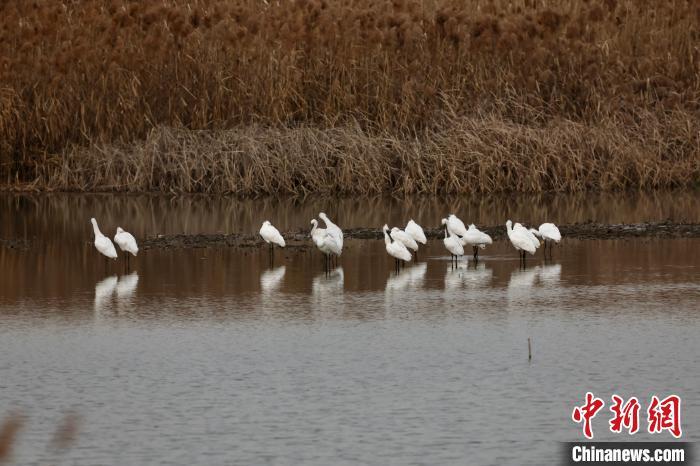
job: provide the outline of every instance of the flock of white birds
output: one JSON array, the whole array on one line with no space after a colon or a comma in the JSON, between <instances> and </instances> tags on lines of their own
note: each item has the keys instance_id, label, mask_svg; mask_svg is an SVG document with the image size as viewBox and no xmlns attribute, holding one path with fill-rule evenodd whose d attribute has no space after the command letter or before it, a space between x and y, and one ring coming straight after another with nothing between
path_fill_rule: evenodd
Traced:
<instances>
[{"instance_id":1,"label":"flock of white birds","mask_svg":"<svg viewBox=\"0 0 700 466\"><path fill-rule=\"evenodd\" d=\"M442 218L441 222L445 229L444 246L451 255L451 259L456 262L465 252L464 247L472 246L474 258L478 258L478 251L493 243L489 235L481 231L472 223L468 227L453 213L446 218ZM390 228L385 224L382 229L387 253L395 259L395 266L397 270L402 262L410 262L414 252L417 256L419 244L428 244L423 228L411 219L403 230L397 227ZM542 223L538 229L524 227L519 223L514 224L508 219L506 226L508 237L514 248L518 251L520 257L524 262L526 253L534 255L536 250L541 244L538 238L543 239L545 255L547 250L547 242L550 242L550 255L552 243L559 243L562 237L558 228L552 223ZM326 214L322 212L318 215L326 227L320 229L318 219L312 219L310 236L316 247L325 255L327 268L334 258L341 255L343 247L343 230L330 220ZM96 249L107 258L117 259L117 252L111 240L101 233L95 219L91 219L95 237L94 244ZM126 255L128 265L129 254L136 256L138 252L138 246L134 236L118 227L113 240ZM265 242L269 244L271 253L274 246L285 247L285 240L277 228L272 225L270 221L265 221L258 232Z\"/></svg>"}]
</instances>

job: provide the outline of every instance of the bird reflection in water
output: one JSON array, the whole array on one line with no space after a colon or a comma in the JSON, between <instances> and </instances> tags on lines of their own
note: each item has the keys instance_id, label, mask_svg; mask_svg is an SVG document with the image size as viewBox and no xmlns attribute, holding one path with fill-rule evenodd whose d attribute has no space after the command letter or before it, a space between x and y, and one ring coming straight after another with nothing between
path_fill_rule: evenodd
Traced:
<instances>
[{"instance_id":1,"label":"bird reflection in water","mask_svg":"<svg viewBox=\"0 0 700 466\"><path fill-rule=\"evenodd\" d=\"M463 288L481 288L489 286L491 282L493 274L493 270L486 267L486 263L482 261L471 261L467 259L463 263L459 263L457 267L451 266L446 268L446 273L444 281L446 290L455 290Z\"/></svg>"}]
</instances>

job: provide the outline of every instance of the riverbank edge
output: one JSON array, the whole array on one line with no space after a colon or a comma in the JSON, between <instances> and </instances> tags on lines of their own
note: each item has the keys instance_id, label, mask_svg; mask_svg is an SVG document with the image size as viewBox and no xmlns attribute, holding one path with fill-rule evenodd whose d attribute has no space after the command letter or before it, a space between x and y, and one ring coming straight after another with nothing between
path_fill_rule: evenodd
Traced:
<instances>
[{"instance_id":1,"label":"riverbank edge","mask_svg":"<svg viewBox=\"0 0 700 466\"><path fill-rule=\"evenodd\" d=\"M637 238L700 238L700 223L684 223L666 221L662 222L654 222L610 224L588 222L558 225L564 239L591 240L607 240ZM238 233L216 234L177 234L148 236L139 240L141 250L158 249L228 248L255 248L266 244L258 234ZM299 229L281 232L287 243L287 249L304 249L312 247L308 231ZM378 240L383 238L383 231L379 228L357 227L344 229L344 238L355 240ZM35 239L0 239L0 248L20 250L31 250L35 244ZM504 225L480 227L496 241L506 238L506 230ZM425 234L430 239L441 239L444 235L444 230L440 228L425 228Z\"/></svg>"}]
</instances>

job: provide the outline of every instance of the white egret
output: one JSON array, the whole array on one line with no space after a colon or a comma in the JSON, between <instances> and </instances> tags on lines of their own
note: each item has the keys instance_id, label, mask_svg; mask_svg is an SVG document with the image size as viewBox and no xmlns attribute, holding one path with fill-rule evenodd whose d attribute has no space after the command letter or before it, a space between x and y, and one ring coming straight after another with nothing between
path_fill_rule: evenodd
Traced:
<instances>
[{"instance_id":1,"label":"white egret","mask_svg":"<svg viewBox=\"0 0 700 466\"><path fill-rule=\"evenodd\" d=\"M95 248L103 255L108 258L113 259L117 259L117 253L115 248L112 242L109 238L102 234L94 217L90 219L92 224L95 237L94 242Z\"/></svg>"},{"instance_id":2,"label":"white egret","mask_svg":"<svg viewBox=\"0 0 700 466\"><path fill-rule=\"evenodd\" d=\"M427 244L427 240L423 228L412 219L407 223L407 224L404 230L407 234L411 236L417 243Z\"/></svg>"},{"instance_id":3,"label":"white egret","mask_svg":"<svg viewBox=\"0 0 700 466\"><path fill-rule=\"evenodd\" d=\"M318 228L318 222L316 219L312 219L311 222L312 228L310 233L312 240L317 247L321 247L318 245L321 244L326 235L326 228Z\"/></svg>"},{"instance_id":4,"label":"white egret","mask_svg":"<svg viewBox=\"0 0 700 466\"><path fill-rule=\"evenodd\" d=\"M467 230L464 223L457 217L453 214L450 214L446 219L442 219L442 224L447 226L448 230L452 233L461 237L467 235Z\"/></svg>"},{"instance_id":5,"label":"white egret","mask_svg":"<svg viewBox=\"0 0 700 466\"><path fill-rule=\"evenodd\" d=\"M525 252L528 252L532 255L534 255L536 248L530 238L527 234L527 230L523 227L516 229L513 228L511 219L506 222L507 233L510 240L515 249L519 252L519 256L524 263L525 259Z\"/></svg>"},{"instance_id":6,"label":"white egret","mask_svg":"<svg viewBox=\"0 0 700 466\"><path fill-rule=\"evenodd\" d=\"M406 248L418 252L418 243L408 234L402 230L397 227L393 227L390 232L390 236L392 240L397 241L403 244Z\"/></svg>"},{"instance_id":7,"label":"white egret","mask_svg":"<svg viewBox=\"0 0 700 466\"><path fill-rule=\"evenodd\" d=\"M270 262L273 263L273 253L274 243L281 247L285 247L285 241L278 229L273 226L270 222L266 220L263 223L259 231L260 236L269 244L269 254Z\"/></svg>"},{"instance_id":8,"label":"white egret","mask_svg":"<svg viewBox=\"0 0 700 466\"><path fill-rule=\"evenodd\" d=\"M551 223L544 223L540 225L538 230L533 230L533 234L537 235L543 239L544 247L544 253L546 257L547 245L547 241L558 243L560 242L562 237L560 232L558 228L555 224ZM550 255L551 257L552 248L553 246L550 242Z\"/></svg>"},{"instance_id":9,"label":"white egret","mask_svg":"<svg viewBox=\"0 0 700 466\"><path fill-rule=\"evenodd\" d=\"M478 248L484 249L488 245L492 244L492 238L487 234L483 232L476 228L475 224L470 224L466 234L462 237L461 241L463 246L471 245L473 248L473 255L475 259L478 259Z\"/></svg>"},{"instance_id":10,"label":"white egret","mask_svg":"<svg viewBox=\"0 0 700 466\"><path fill-rule=\"evenodd\" d=\"M115 234L114 239L114 243L117 244L122 251L128 253L124 255L126 258L126 262L127 270L129 267L129 254L137 256L139 249L136 241L133 235L125 231L120 227L118 227Z\"/></svg>"},{"instance_id":11,"label":"white egret","mask_svg":"<svg viewBox=\"0 0 700 466\"><path fill-rule=\"evenodd\" d=\"M330 264L332 256L339 257L342 253L342 232L340 233L336 230L330 230L317 227L318 223L314 218L311 222L313 226L311 233L312 240L316 246L324 255L324 270L329 273L330 269Z\"/></svg>"},{"instance_id":12,"label":"white egret","mask_svg":"<svg viewBox=\"0 0 700 466\"><path fill-rule=\"evenodd\" d=\"M461 239L452 231L450 229L446 219L443 219L443 223L445 226L445 238L442 240L446 248L451 254L451 261L454 261L455 265L460 256L464 255L464 249L461 242Z\"/></svg>"},{"instance_id":13,"label":"white egret","mask_svg":"<svg viewBox=\"0 0 700 466\"><path fill-rule=\"evenodd\" d=\"M533 229L529 229L525 227L520 223L516 223L512 226L514 231L522 231L528 238L536 249L540 248L540 243L539 241L533 232Z\"/></svg>"},{"instance_id":14,"label":"white egret","mask_svg":"<svg viewBox=\"0 0 700 466\"><path fill-rule=\"evenodd\" d=\"M343 242L343 233L340 227L339 227L330 220L325 213L321 212L318 216L325 222L326 228L329 232L337 232L337 238L341 242L339 243L342 250Z\"/></svg>"},{"instance_id":15,"label":"white egret","mask_svg":"<svg viewBox=\"0 0 700 466\"><path fill-rule=\"evenodd\" d=\"M385 246L387 253L395 259L395 269L398 274L399 268L399 261L409 262L411 259L411 254L408 250L404 244L397 240L392 241L392 239L388 233L389 229L388 225L385 224L383 227L384 238L385 242Z\"/></svg>"}]
</instances>

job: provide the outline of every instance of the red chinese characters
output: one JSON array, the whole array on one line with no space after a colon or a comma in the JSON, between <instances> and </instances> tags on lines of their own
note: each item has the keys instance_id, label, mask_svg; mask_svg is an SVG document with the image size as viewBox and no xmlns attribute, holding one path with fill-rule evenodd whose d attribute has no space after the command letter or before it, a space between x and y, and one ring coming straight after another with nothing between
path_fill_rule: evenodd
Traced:
<instances>
[{"instance_id":1,"label":"red chinese characters","mask_svg":"<svg viewBox=\"0 0 700 466\"><path fill-rule=\"evenodd\" d=\"M620 433L623 427L628 430L629 434L635 434L639 429L639 415L640 405L638 399L635 397L631 397L627 402L623 404L623 399L617 395L613 395L612 398L613 404L610 408L614 415L614 416L609 422L611 432Z\"/></svg>"},{"instance_id":2,"label":"red chinese characters","mask_svg":"<svg viewBox=\"0 0 700 466\"><path fill-rule=\"evenodd\" d=\"M603 408L604 404L603 400L594 396L591 392L586 392L586 401L584 405L575 407L572 413L572 418L574 422L579 423L583 422L583 432L586 438L591 439L593 438L592 425L592 419L595 417L599 410Z\"/></svg>"},{"instance_id":3,"label":"red chinese characters","mask_svg":"<svg viewBox=\"0 0 700 466\"><path fill-rule=\"evenodd\" d=\"M651 399L647 412L648 418L648 429L649 433L659 433L665 430L669 431L675 438L680 438L682 434L680 409L681 405L681 399L676 395L671 395L661 400L654 394Z\"/></svg>"}]
</instances>

